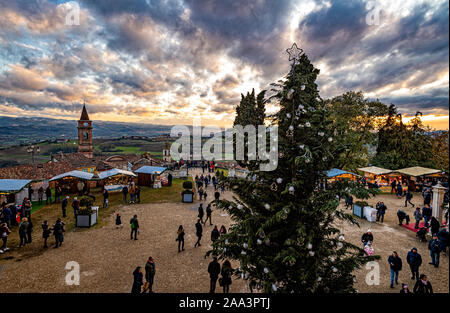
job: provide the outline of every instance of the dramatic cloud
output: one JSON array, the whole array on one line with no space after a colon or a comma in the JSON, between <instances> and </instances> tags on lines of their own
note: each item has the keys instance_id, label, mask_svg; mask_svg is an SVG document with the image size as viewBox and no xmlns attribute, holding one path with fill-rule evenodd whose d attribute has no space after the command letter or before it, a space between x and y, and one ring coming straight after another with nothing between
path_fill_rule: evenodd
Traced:
<instances>
[{"instance_id":1,"label":"dramatic cloud","mask_svg":"<svg viewBox=\"0 0 450 313\"><path fill-rule=\"evenodd\" d=\"M387 103L395 103L403 113L413 114L418 110L425 114L448 115L449 67L449 6L446 0L391 1L350 0L346 1L304 0L262 0L246 1L220 0L73 0L0 0L0 115L35 115L77 119L81 104L86 101L91 116L96 119L174 124L192 122L193 117L201 117L205 124L226 126L232 124L234 107L240 101L240 95L254 88L258 92L285 75L289 68L285 51L295 40L321 71L318 82L322 98L333 97L350 90L363 91L368 98L377 98ZM71 17L79 11L79 25L73 25Z\"/></svg>"}]
</instances>

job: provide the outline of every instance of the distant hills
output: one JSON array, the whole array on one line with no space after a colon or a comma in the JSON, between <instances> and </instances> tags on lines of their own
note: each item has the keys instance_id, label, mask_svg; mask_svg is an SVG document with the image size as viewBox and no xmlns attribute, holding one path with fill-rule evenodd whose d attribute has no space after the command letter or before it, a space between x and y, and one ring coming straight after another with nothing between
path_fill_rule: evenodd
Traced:
<instances>
[{"instance_id":1,"label":"distant hills","mask_svg":"<svg viewBox=\"0 0 450 313\"><path fill-rule=\"evenodd\" d=\"M77 120L66 120L36 117L10 117L0 116L0 146L6 146L22 144L27 144L31 142L37 142L45 140L64 139L73 139L77 138ZM142 136L153 137L165 134L169 134L172 126L136 123L114 122L97 121L93 120L93 132L94 138L116 138L124 136Z\"/></svg>"}]
</instances>

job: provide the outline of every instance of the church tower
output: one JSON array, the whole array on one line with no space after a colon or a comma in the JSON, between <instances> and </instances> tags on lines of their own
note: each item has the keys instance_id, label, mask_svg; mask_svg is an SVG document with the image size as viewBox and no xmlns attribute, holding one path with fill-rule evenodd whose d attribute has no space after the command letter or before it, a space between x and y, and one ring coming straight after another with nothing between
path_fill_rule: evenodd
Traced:
<instances>
[{"instance_id":1,"label":"church tower","mask_svg":"<svg viewBox=\"0 0 450 313\"><path fill-rule=\"evenodd\" d=\"M85 105L83 105L82 113L79 121L78 122L78 152L84 155L89 158L93 158L93 152L92 129L92 121L90 121Z\"/></svg>"}]
</instances>

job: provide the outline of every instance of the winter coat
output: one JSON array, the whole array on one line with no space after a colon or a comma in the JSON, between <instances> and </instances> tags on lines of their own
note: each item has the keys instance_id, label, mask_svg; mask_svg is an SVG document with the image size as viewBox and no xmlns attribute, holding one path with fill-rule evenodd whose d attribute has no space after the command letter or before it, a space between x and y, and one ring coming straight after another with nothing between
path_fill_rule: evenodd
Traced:
<instances>
[{"instance_id":1,"label":"winter coat","mask_svg":"<svg viewBox=\"0 0 450 313\"><path fill-rule=\"evenodd\" d=\"M133 273L134 281L133 279L132 293L141 293L141 289L143 284L143 274L136 270Z\"/></svg>"},{"instance_id":2,"label":"winter coat","mask_svg":"<svg viewBox=\"0 0 450 313\"><path fill-rule=\"evenodd\" d=\"M138 219L137 218L133 218L131 219L130 220L130 224L131 228L136 229L140 228L139 227Z\"/></svg>"},{"instance_id":3,"label":"winter coat","mask_svg":"<svg viewBox=\"0 0 450 313\"><path fill-rule=\"evenodd\" d=\"M147 261L146 265L145 266L145 277L146 281L150 281L150 279L154 277L156 272L156 267L154 262Z\"/></svg>"},{"instance_id":4,"label":"winter coat","mask_svg":"<svg viewBox=\"0 0 450 313\"><path fill-rule=\"evenodd\" d=\"M415 294L433 294L433 291L431 283L428 280L426 284L426 285L419 279L416 283L413 290Z\"/></svg>"},{"instance_id":5,"label":"winter coat","mask_svg":"<svg viewBox=\"0 0 450 313\"><path fill-rule=\"evenodd\" d=\"M19 234L23 234L23 235L27 233L28 226L29 226L28 222L22 222L19 227Z\"/></svg>"},{"instance_id":6,"label":"winter coat","mask_svg":"<svg viewBox=\"0 0 450 313\"><path fill-rule=\"evenodd\" d=\"M440 253L441 251L441 242L440 244L439 239L431 239L428 244L428 248L431 252L436 253Z\"/></svg>"},{"instance_id":7,"label":"winter coat","mask_svg":"<svg viewBox=\"0 0 450 313\"><path fill-rule=\"evenodd\" d=\"M364 242L373 242L373 234L364 233L361 238L361 241Z\"/></svg>"},{"instance_id":8,"label":"winter coat","mask_svg":"<svg viewBox=\"0 0 450 313\"><path fill-rule=\"evenodd\" d=\"M418 221L422 220L422 218L423 218L421 213L420 210L416 210L414 213L415 220Z\"/></svg>"},{"instance_id":9,"label":"winter coat","mask_svg":"<svg viewBox=\"0 0 450 313\"><path fill-rule=\"evenodd\" d=\"M199 223L201 222L197 222L195 225L196 229L196 234L198 237L202 236L202 230L203 232L202 225Z\"/></svg>"},{"instance_id":10,"label":"winter coat","mask_svg":"<svg viewBox=\"0 0 450 313\"><path fill-rule=\"evenodd\" d=\"M407 255L407 263L412 267L416 267L418 268L422 263L422 259L420 254L416 252L414 253L413 251L409 251Z\"/></svg>"},{"instance_id":11,"label":"winter coat","mask_svg":"<svg viewBox=\"0 0 450 313\"><path fill-rule=\"evenodd\" d=\"M218 278L219 275L221 271L220 264L216 261L218 260L213 260L213 261L209 263L208 270L209 275L210 273L210 278Z\"/></svg>"},{"instance_id":12,"label":"winter coat","mask_svg":"<svg viewBox=\"0 0 450 313\"><path fill-rule=\"evenodd\" d=\"M424 216L428 216L431 217L432 215L432 209L428 207L423 207L422 211L422 215Z\"/></svg>"},{"instance_id":13,"label":"winter coat","mask_svg":"<svg viewBox=\"0 0 450 313\"><path fill-rule=\"evenodd\" d=\"M231 285L232 281L231 277L232 273L232 269L228 266L225 265L223 266L222 267L221 273L222 277L222 281L223 285Z\"/></svg>"},{"instance_id":14,"label":"winter coat","mask_svg":"<svg viewBox=\"0 0 450 313\"><path fill-rule=\"evenodd\" d=\"M440 226L440 225L436 218L432 217L430 224L431 228L431 233L433 234L437 234L439 232Z\"/></svg>"},{"instance_id":15,"label":"winter coat","mask_svg":"<svg viewBox=\"0 0 450 313\"><path fill-rule=\"evenodd\" d=\"M219 233L218 229L213 229L211 233L211 241L213 241L213 242L219 238L220 236L220 231Z\"/></svg>"},{"instance_id":16,"label":"winter coat","mask_svg":"<svg viewBox=\"0 0 450 313\"><path fill-rule=\"evenodd\" d=\"M395 271L399 271L402 270L402 262L401 258L397 256L397 257L394 258L393 254L388 257L388 263L390 264L390 268Z\"/></svg>"}]
</instances>

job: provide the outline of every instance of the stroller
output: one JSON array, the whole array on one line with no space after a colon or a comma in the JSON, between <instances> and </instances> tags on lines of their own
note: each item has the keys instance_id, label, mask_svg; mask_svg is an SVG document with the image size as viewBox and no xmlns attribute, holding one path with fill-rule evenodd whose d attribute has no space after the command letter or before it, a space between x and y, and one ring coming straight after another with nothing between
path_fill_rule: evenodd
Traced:
<instances>
[{"instance_id":1,"label":"stroller","mask_svg":"<svg viewBox=\"0 0 450 313\"><path fill-rule=\"evenodd\" d=\"M417 237L419 238L421 242L427 242L426 237L427 231L428 233L428 228L426 227L422 227L417 231L416 236Z\"/></svg>"}]
</instances>

